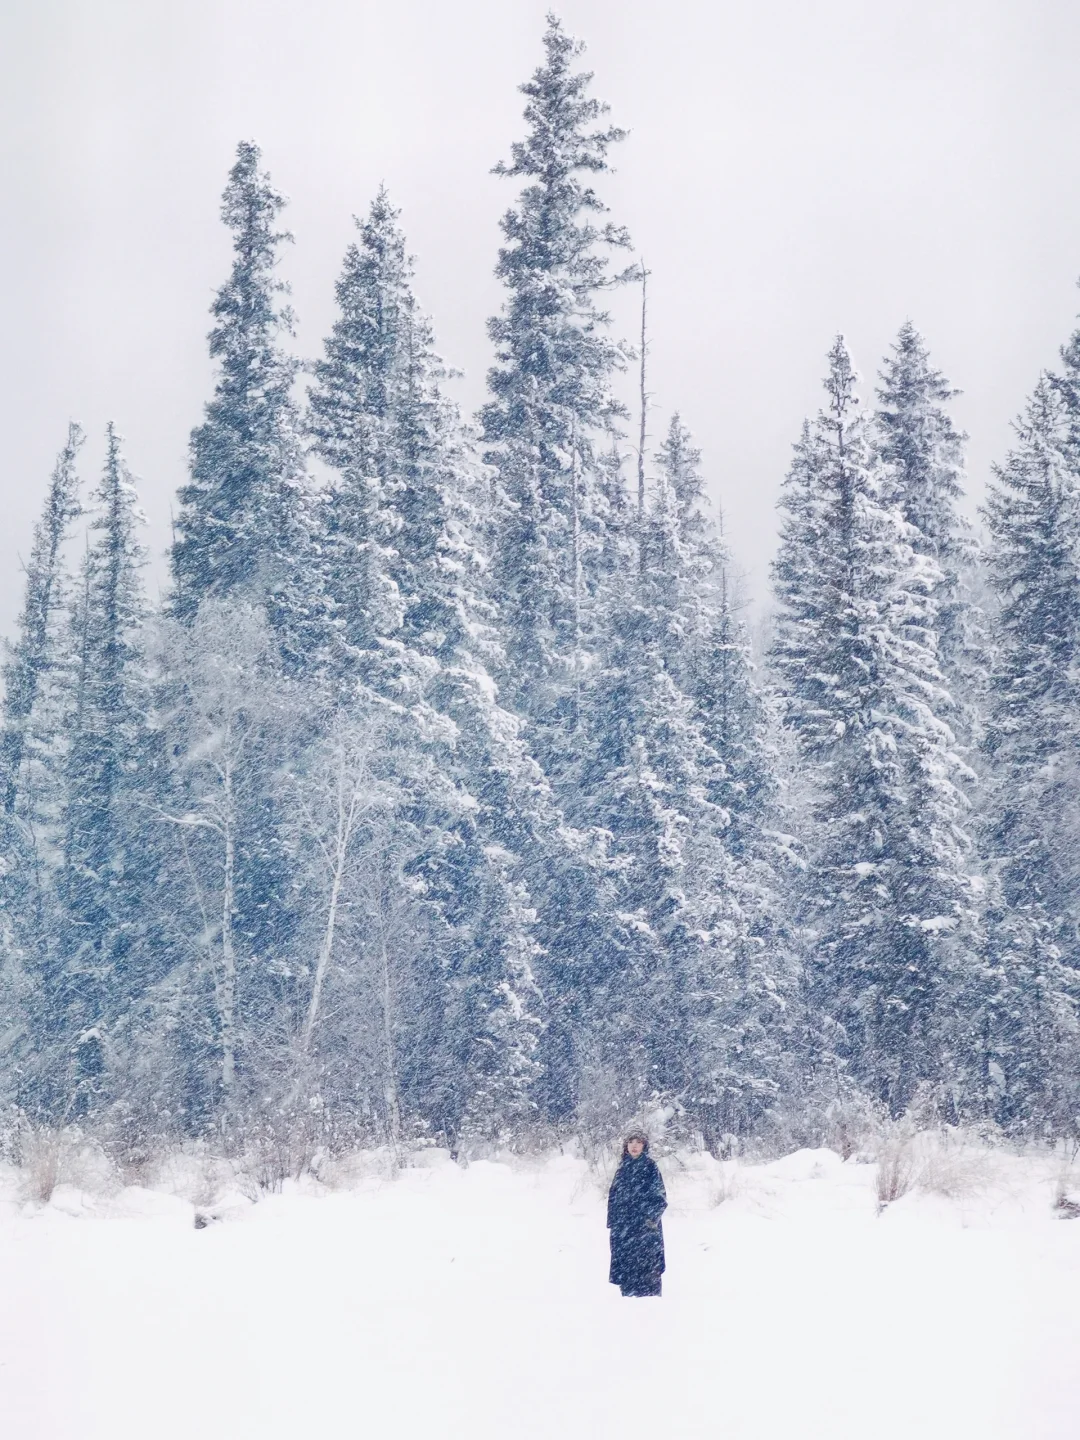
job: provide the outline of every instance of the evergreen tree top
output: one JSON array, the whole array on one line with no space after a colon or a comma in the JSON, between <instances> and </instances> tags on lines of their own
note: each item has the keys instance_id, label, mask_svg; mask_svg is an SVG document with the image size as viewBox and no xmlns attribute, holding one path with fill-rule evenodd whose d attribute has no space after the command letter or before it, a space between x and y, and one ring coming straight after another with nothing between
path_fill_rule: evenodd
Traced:
<instances>
[{"instance_id":1,"label":"evergreen tree top","mask_svg":"<svg viewBox=\"0 0 1080 1440\"><path fill-rule=\"evenodd\" d=\"M1060 352L1063 368L1061 372L1045 377L1047 382L1058 392L1067 414L1067 436L1073 468L1080 470L1080 328L1078 326Z\"/></svg>"},{"instance_id":2,"label":"evergreen tree top","mask_svg":"<svg viewBox=\"0 0 1080 1440\"><path fill-rule=\"evenodd\" d=\"M84 568L89 590L99 592L93 597L103 611L103 623L118 633L140 622L144 615L144 601L137 573L146 565L147 552L139 537L146 522L140 507L134 481L120 451L123 442L111 420L106 427L107 451L101 479L91 498L93 516L90 529L97 537L88 551Z\"/></svg>"},{"instance_id":3,"label":"evergreen tree top","mask_svg":"<svg viewBox=\"0 0 1080 1440\"><path fill-rule=\"evenodd\" d=\"M925 339L910 320L904 320L881 375L882 385L877 392L878 398L889 411L895 412L906 399L927 402L945 402L958 396L963 392L951 386L942 373L931 366Z\"/></svg>"},{"instance_id":4,"label":"evergreen tree top","mask_svg":"<svg viewBox=\"0 0 1080 1440\"><path fill-rule=\"evenodd\" d=\"M230 277L217 293L211 312L218 323L210 333L210 354L215 357L229 357L232 352L231 337L241 333L247 338L249 351L256 335L268 339L280 330L292 334L293 315L288 308L275 305L274 296L288 293L288 283L274 277L279 244L293 241L289 230L275 230L275 222L287 202L272 186L269 175L260 169L261 152L256 144L246 140L237 146L237 160L230 172L221 205L221 218L234 235L234 262Z\"/></svg>"},{"instance_id":5,"label":"evergreen tree top","mask_svg":"<svg viewBox=\"0 0 1080 1440\"><path fill-rule=\"evenodd\" d=\"M111 531L131 542L137 534L139 528L147 523L140 506L134 480L122 454L123 437L119 434L113 421L106 424L106 459L101 481L91 497L91 503L98 513L91 523L91 529ZM139 565L145 563L145 552L140 543L135 548Z\"/></svg>"},{"instance_id":6,"label":"evergreen tree top","mask_svg":"<svg viewBox=\"0 0 1080 1440\"><path fill-rule=\"evenodd\" d=\"M1074 386L1080 381L1080 326L1072 334L1066 344L1062 347L1060 352L1062 361L1064 365L1067 382Z\"/></svg>"},{"instance_id":7,"label":"evergreen tree top","mask_svg":"<svg viewBox=\"0 0 1080 1440\"><path fill-rule=\"evenodd\" d=\"M965 436L957 431L943 406L960 394L931 363L925 341L909 320L902 326L881 373L876 420L882 432L881 459L892 469L897 500L906 518L921 534L916 548L927 548L941 559L961 547L961 536L967 527L955 511L954 501L962 495L963 447Z\"/></svg>"},{"instance_id":8,"label":"evergreen tree top","mask_svg":"<svg viewBox=\"0 0 1080 1440\"><path fill-rule=\"evenodd\" d=\"M1000 624L1019 641L1020 662L1033 669L1035 656L1046 688L1071 688L1071 663L1079 621L1077 597L1080 589L1076 558L1080 539L1080 498L1068 450L1068 408L1054 377L1043 374L1014 426L1017 440L1004 465L996 466L984 510L993 540L988 555L990 581L1001 596Z\"/></svg>"},{"instance_id":9,"label":"evergreen tree top","mask_svg":"<svg viewBox=\"0 0 1080 1440\"><path fill-rule=\"evenodd\" d=\"M10 647L4 668L3 732L0 736L0 788L5 814L14 812L18 800L19 772L23 761L28 731L41 688L57 664L61 648L59 622L68 601L68 580L63 561L63 549L74 521L83 513L79 500L79 484L75 462L85 434L74 421L68 425L67 440L54 466L41 517L35 526L31 553L27 564L24 601L19 620L19 639Z\"/></svg>"},{"instance_id":10,"label":"evergreen tree top","mask_svg":"<svg viewBox=\"0 0 1080 1440\"><path fill-rule=\"evenodd\" d=\"M597 124L609 107L586 94L592 75L570 68L585 47L565 34L558 20L549 15L544 41L546 61L521 88L529 100L524 112L529 128L526 138L512 145L512 163L496 165L495 174L528 180L518 203L500 222L507 244L500 249L496 272L511 291L502 315L489 322L489 331L498 348L498 363L488 375L492 391L513 406L524 386L556 387L560 403L575 414L583 428L602 423L619 410L604 388L608 375L623 362L621 349L597 333L609 318L596 308L595 294L621 277L610 277L600 245L619 248L630 245L626 230L612 224L596 225L585 217L606 208L585 177L609 170L607 151L626 134L616 127ZM497 402L484 411L489 436L499 435L520 424L520 417L500 414Z\"/></svg>"},{"instance_id":11,"label":"evergreen tree top","mask_svg":"<svg viewBox=\"0 0 1080 1440\"><path fill-rule=\"evenodd\" d=\"M340 470L370 476L385 469L386 437L381 434L394 408L402 382L402 358L408 326L418 323L410 287L412 270L398 216L383 185L376 196L365 219L354 218L360 240L349 243L335 293L340 313L325 344L325 356L314 363L316 382L310 393L308 431L314 439L316 453Z\"/></svg>"},{"instance_id":12,"label":"evergreen tree top","mask_svg":"<svg viewBox=\"0 0 1080 1440\"><path fill-rule=\"evenodd\" d=\"M671 416L667 433L657 456L661 473L670 485L677 502L681 532L686 539L702 534L708 528L709 522L703 508L706 502L704 481L700 471L701 450L694 446L691 432L684 424L678 411Z\"/></svg>"},{"instance_id":13,"label":"evergreen tree top","mask_svg":"<svg viewBox=\"0 0 1080 1440\"><path fill-rule=\"evenodd\" d=\"M594 76L592 72L572 72L572 62L584 52L585 44L567 35L556 16L549 12L543 41L546 60L518 90L529 98L524 114L530 128L527 138L511 146L512 164L499 163L493 168L496 174L513 177L535 176L549 194L561 193L577 209L607 210L592 189L580 183L576 171L600 173L609 169L606 153L610 145L624 139L627 132L614 126L591 129L611 108L605 103L586 95Z\"/></svg>"},{"instance_id":14,"label":"evergreen tree top","mask_svg":"<svg viewBox=\"0 0 1080 1440\"><path fill-rule=\"evenodd\" d=\"M337 472L322 496L322 576L351 662L369 667L377 650L384 678L403 657L390 661L390 638L416 652L439 653L446 661L459 646L482 648L493 640L490 623L478 618L490 608L480 595L485 564L480 536L486 525L489 484L470 457L457 410L442 390L446 369L435 349L431 325L412 294L412 266L397 212L383 187L349 247L336 289L339 312L314 372L307 427L317 451Z\"/></svg>"},{"instance_id":15,"label":"evergreen tree top","mask_svg":"<svg viewBox=\"0 0 1080 1440\"><path fill-rule=\"evenodd\" d=\"M820 418L824 429L837 434L843 429L847 417L859 404L859 397L856 391L858 377L853 366L844 336L838 333L827 355L829 367L824 383L824 387L828 396L828 403Z\"/></svg>"},{"instance_id":16,"label":"evergreen tree top","mask_svg":"<svg viewBox=\"0 0 1080 1440\"><path fill-rule=\"evenodd\" d=\"M781 543L773 570L780 613L773 655L790 688L789 716L810 747L833 748L851 729L874 724L873 712L887 709L881 695L893 682L916 689L936 686L939 679L935 649L927 630L931 593L941 574L932 556L917 556L910 543L910 528L890 501L878 457L871 442L869 416L860 406L857 375L841 335L829 350L825 388L829 400L813 425L804 427L781 498Z\"/></svg>"},{"instance_id":17,"label":"evergreen tree top","mask_svg":"<svg viewBox=\"0 0 1080 1440\"><path fill-rule=\"evenodd\" d=\"M73 523L84 513L79 498L79 481L75 466L78 451L85 439L80 425L70 422L67 440L54 466L42 514L35 526L30 559L26 567L26 585L24 603L19 622L21 638L15 647L15 657L5 668L7 709L19 708L17 676L21 665L29 664L32 670L40 664L47 645L50 627L66 600L62 550Z\"/></svg>"},{"instance_id":18,"label":"evergreen tree top","mask_svg":"<svg viewBox=\"0 0 1080 1440\"><path fill-rule=\"evenodd\" d=\"M214 394L205 409L204 423L191 433L191 482L181 488L176 540L172 549L174 613L189 619L208 593L223 595L242 585L265 598L283 593L299 547L299 517L304 479L297 410L291 391L301 363L282 348L279 337L292 333L292 314L278 299L289 288L275 276L278 246L292 236L274 226L285 202L260 167L260 152L252 142L242 142L224 192L221 215L233 234L234 261L229 275L211 305L215 324L209 336L210 354L219 362Z\"/></svg>"}]
</instances>

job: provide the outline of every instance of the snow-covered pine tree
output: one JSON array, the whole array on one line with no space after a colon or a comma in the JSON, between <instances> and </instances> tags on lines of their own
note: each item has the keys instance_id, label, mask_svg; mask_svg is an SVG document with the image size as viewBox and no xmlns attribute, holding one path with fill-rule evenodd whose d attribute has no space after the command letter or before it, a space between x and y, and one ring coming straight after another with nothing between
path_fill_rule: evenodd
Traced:
<instances>
[{"instance_id":1,"label":"snow-covered pine tree","mask_svg":"<svg viewBox=\"0 0 1080 1440\"><path fill-rule=\"evenodd\" d=\"M607 939L613 963L591 1002L599 1022L589 1050L600 1058L610 1091L607 1101L630 1113L647 1103L674 1102L687 1128L699 1128L714 1145L721 1134L753 1127L778 1095L788 952L776 942L775 910L766 877L772 858L763 832L764 796L743 794L746 776L730 774L710 735L743 761L749 776L762 735L735 733L735 666L722 696L717 682L728 658L715 648L724 594L720 569L723 556L706 513L698 454L678 416L669 429L646 507L633 512L613 482L609 485L608 574L597 608L596 657L582 700L584 760L564 803L574 825L606 835L613 897ZM740 808L741 844L733 843L730 799ZM755 705L748 687L739 697L745 712Z\"/></svg>"},{"instance_id":2,"label":"snow-covered pine tree","mask_svg":"<svg viewBox=\"0 0 1080 1440\"><path fill-rule=\"evenodd\" d=\"M709 760L700 777L716 815L723 817L721 838L727 857L731 933L723 987L718 989L709 1045L698 1043L698 1054L710 1054L711 1070L700 1077L698 1109L707 1134L742 1131L757 1124L789 1076L795 1013L795 967L785 895L794 871L790 842L777 831L777 788L772 740L773 717L755 682L750 644L733 594L728 551L708 511L700 454L679 414L674 414L659 452L655 510L667 495L674 511L670 537L662 547L667 558L665 664L690 699Z\"/></svg>"},{"instance_id":3,"label":"snow-covered pine tree","mask_svg":"<svg viewBox=\"0 0 1080 1440\"><path fill-rule=\"evenodd\" d=\"M581 760L573 786L565 786L566 817L582 832L604 834L613 893L606 939L611 964L590 998L590 1013L581 1019L591 1057L607 1084L609 1113L625 1122L649 1103L670 1102L689 1110L701 1099L697 1073L707 1061L702 1042L717 1040L715 1004L723 973L731 974L731 944L736 931L729 861L720 838L728 818L709 799L707 779L712 763L689 695L681 688L673 656L679 650L687 617L681 579L680 513L676 494L661 474L651 504L641 516L623 498L620 510L635 544L606 583L598 604L594 663L581 699Z\"/></svg>"},{"instance_id":4,"label":"snow-covered pine tree","mask_svg":"<svg viewBox=\"0 0 1080 1440\"><path fill-rule=\"evenodd\" d=\"M937 618L939 660L957 709L949 721L967 746L977 739L979 692L985 668L981 615L971 599L978 561L978 548L970 525L957 509L963 494L965 436L957 431L945 406L959 394L932 365L924 339L910 322L904 322L884 364L875 419L880 434L879 455L889 474L894 502L910 526L909 540L916 553L930 555L942 574L934 599Z\"/></svg>"},{"instance_id":5,"label":"snow-covered pine tree","mask_svg":"<svg viewBox=\"0 0 1080 1440\"><path fill-rule=\"evenodd\" d=\"M108 425L104 473L91 501L94 519L73 616L71 647L75 663L66 719L68 742L64 782L62 861L58 881L64 928L60 938L62 989L53 1002L63 1009L67 1031L76 1039L80 1074L87 1082L86 1104L110 1061L116 1063L114 1031L154 975L156 959L148 952L160 946L160 923L155 914L156 831L147 806L160 762L151 725L152 700L144 650L147 613L140 574L146 556L138 534L143 521L114 425Z\"/></svg>"},{"instance_id":6,"label":"snow-covered pine tree","mask_svg":"<svg viewBox=\"0 0 1080 1440\"><path fill-rule=\"evenodd\" d=\"M676 412L657 456L658 469L677 506L676 550L677 572L672 579L678 594L667 650L667 662L695 703L705 737L720 762L709 773L710 795L730 816L725 840L732 853L740 856L752 849L776 790L767 750L768 719L764 699L755 687L749 640L739 618L728 552L708 513L700 452L693 444L691 433Z\"/></svg>"},{"instance_id":7,"label":"snow-covered pine tree","mask_svg":"<svg viewBox=\"0 0 1080 1440\"><path fill-rule=\"evenodd\" d=\"M494 568L506 639L508 667L504 677L517 707L532 720L536 751L549 774L558 769L559 732L573 732L577 690L590 624L588 613L604 543L607 505L599 452L623 410L612 393L612 377L624 366L624 350L609 338L602 296L612 283L607 255L629 244L624 230L595 220L605 209L590 180L608 170L607 151L624 133L601 122L607 107L587 95L592 75L571 68L582 49L550 14L544 39L545 62L523 86L528 136L513 145L511 162L498 164L495 173L524 182L518 202L501 220L505 239L495 271L508 292L501 313L488 323L497 358L487 377L491 397L481 414L487 459L494 465L502 501Z\"/></svg>"},{"instance_id":8,"label":"snow-covered pine tree","mask_svg":"<svg viewBox=\"0 0 1080 1440\"><path fill-rule=\"evenodd\" d=\"M297 410L292 391L300 363L285 351L280 340L292 332L292 313L279 300L288 287L276 277L279 246L291 236L274 228L285 202L260 167L260 152L253 143L242 142L223 195L221 217L233 234L234 263L213 304L214 325L209 337L211 357L219 363L214 395L206 407L204 423L191 433L189 482L179 490L180 507L172 551L173 613L189 622L205 597L223 598L239 590L248 602L264 605L285 653L298 665L303 661L302 578L305 527L306 489Z\"/></svg>"},{"instance_id":9,"label":"snow-covered pine tree","mask_svg":"<svg viewBox=\"0 0 1080 1440\"><path fill-rule=\"evenodd\" d=\"M31 555L26 570L25 600L19 621L19 638L11 648L4 669L4 724L2 740L3 810L9 817L17 812L20 798L33 794L33 778L23 774L24 766L33 765L36 740L33 723L34 711L57 665L61 649L62 619L66 614L70 598L63 551L75 520L82 514L75 461L84 437L79 426L70 424L67 441L54 467L43 513L35 529Z\"/></svg>"},{"instance_id":10,"label":"snow-covered pine tree","mask_svg":"<svg viewBox=\"0 0 1080 1440\"><path fill-rule=\"evenodd\" d=\"M350 247L337 291L340 313L315 372L308 423L319 453L334 469L322 512L320 589L338 636L327 659L346 708L380 712L394 753L400 794L396 849L408 860L388 874L395 884L421 888L432 920L414 932L432 952L415 956L415 973L427 977L428 992L412 1007L412 1033L402 1036L404 1070L427 1081L403 1087L415 1113L448 1133L504 1138L517 1132L532 1106L538 999L529 960L538 950L522 865L555 824L542 776L523 749L515 719L499 706L488 667L500 660L493 608L484 593L483 535L489 528L488 487L467 449L456 412L442 393L444 370L411 288L412 271L394 209L382 191Z\"/></svg>"},{"instance_id":11,"label":"snow-covered pine tree","mask_svg":"<svg viewBox=\"0 0 1080 1440\"><path fill-rule=\"evenodd\" d=\"M2 755L4 873L0 885L10 982L25 998L21 1027L11 1037L12 1051L5 1060L19 1077L18 1101L29 1112L54 1120L70 1113L79 1091L60 1006L60 925L56 881L62 855L62 819L66 746L65 713L72 674L67 618L71 595L64 551L81 508L75 463L84 435L73 423L55 466L31 548L18 636L5 662Z\"/></svg>"},{"instance_id":12,"label":"snow-covered pine tree","mask_svg":"<svg viewBox=\"0 0 1080 1440\"><path fill-rule=\"evenodd\" d=\"M996 470L985 509L991 539L987 557L992 585L999 596L985 748L992 769L985 837L992 871L987 920L988 976L977 1035L984 1054L987 1096L995 1117L1020 1130L1049 1122L1056 1129L1074 1122L1080 1068L1076 1063L1080 957L1080 873L1076 861L1080 784L1077 674L1080 661L1080 471L1067 378L1042 376L1016 426L1016 443L1005 464Z\"/></svg>"},{"instance_id":13,"label":"snow-covered pine tree","mask_svg":"<svg viewBox=\"0 0 1080 1440\"><path fill-rule=\"evenodd\" d=\"M400 597L387 564L400 518L396 506L403 478L389 469L399 454L391 436L403 393L405 336L410 323L410 268L403 237L385 190L381 190L364 222L356 221L360 240L349 245L335 291L339 313L314 370L315 382L308 395L307 429L316 452L331 468L331 480L320 501L320 598L328 624L329 649L324 661L342 685L371 669L378 652L378 639L400 625Z\"/></svg>"},{"instance_id":14,"label":"snow-covered pine tree","mask_svg":"<svg viewBox=\"0 0 1080 1440\"><path fill-rule=\"evenodd\" d=\"M527 134L495 172L522 184L516 205L505 214L496 273L506 289L502 311L488 323L497 356L487 378L491 398L480 413L485 456L493 468L495 500L492 589L499 606L505 661L496 669L502 696L525 721L526 743L541 765L560 806L572 805L587 741L580 706L609 588L626 560L628 537L621 475L609 456L623 410L611 387L628 353L609 336L603 295L620 277L610 271L611 256L629 243L625 231L601 218L606 210L591 181L608 170L608 152L623 132L604 123L606 107L588 95L592 76L573 69L581 48L550 14L544 38L544 62L525 85ZM596 1065L586 1025L604 1024L591 995L619 970L623 925L612 912L614 886L603 833L566 828L558 856L548 856L536 894L541 916L550 1022L544 1040L545 1106L552 1115L569 1116L582 1100L582 1083L601 1090L606 1082L583 1079Z\"/></svg>"},{"instance_id":15,"label":"snow-covered pine tree","mask_svg":"<svg viewBox=\"0 0 1080 1440\"><path fill-rule=\"evenodd\" d=\"M954 1079L938 1028L971 961L971 893L963 828L965 801L958 783L965 773L944 716L952 703L943 684L937 653L935 594L943 580L934 557L915 552L911 527L891 504L888 480L875 455L870 420L860 407L853 368L841 337L829 353L828 406L803 433L783 492L781 544L774 572L778 614L773 654L787 714L817 786L803 914L809 937L810 993L835 1027L835 1053L858 1083L895 1112L904 1110L924 1082L948 1087Z\"/></svg>"},{"instance_id":16,"label":"snow-covered pine tree","mask_svg":"<svg viewBox=\"0 0 1080 1440\"><path fill-rule=\"evenodd\" d=\"M277 277L278 253L289 234L276 228L285 202L261 167L260 150L251 142L242 142L224 192L220 215L232 234L234 257L230 275L215 297L209 354L218 363L214 394L190 440L190 481L181 487L172 560L171 612L183 624L192 624L201 606L211 599L265 612L285 675L306 671L317 654L321 631L310 591L310 506L298 407L292 391L301 364L283 348L292 327L292 313L281 300L288 287ZM255 807L237 820L244 844L235 857L236 924L261 977L272 987L271 970L288 952L298 920L297 897L290 889L287 859L278 830L279 816L270 791L255 785L245 792ZM198 726L198 716L176 723L179 734ZM213 625L205 628L203 640L227 633ZM259 998L272 1010L276 1002L268 988ZM283 757L266 753L267 773ZM228 651L220 657L223 670L233 664Z\"/></svg>"}]
</instances>

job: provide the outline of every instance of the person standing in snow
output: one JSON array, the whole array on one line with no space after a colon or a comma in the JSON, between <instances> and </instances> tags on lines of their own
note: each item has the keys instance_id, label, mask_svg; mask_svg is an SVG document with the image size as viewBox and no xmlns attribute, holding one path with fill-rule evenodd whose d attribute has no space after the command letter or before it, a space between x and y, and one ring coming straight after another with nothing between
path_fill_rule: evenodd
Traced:
<instances>
[{"instance_id":1,"label":"person standing in snow","mask_svg":"<svg viewBox=\"0 0 1080 1440\"><path fill-rule=\"evenodd\" d=\"M665 1188L660 1171L648 1153L648 1138L640 1131L626 1136L620 1163L608 1195L607 1220L611 1249L610 1283L619 1285L623 1297L660 1296L665 1259L661 1217L667 1205Z\"/></svg>"}]
</instances>

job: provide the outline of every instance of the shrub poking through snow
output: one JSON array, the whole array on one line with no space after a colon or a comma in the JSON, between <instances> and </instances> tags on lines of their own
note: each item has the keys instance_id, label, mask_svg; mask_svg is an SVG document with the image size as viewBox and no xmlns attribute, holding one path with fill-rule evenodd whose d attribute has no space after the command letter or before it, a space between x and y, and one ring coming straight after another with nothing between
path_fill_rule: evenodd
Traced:
<instances>
[{"instance_id":1,"label":"shrub poking through snow","mask_svg":"<svg viewBox=\"0 0 1080 1440\"><path fill-rule=\"evenodd\" d=\"M879 1209L899 1199L911 1189L915 1174L915 1163L911 1138L906 1136L893 1135L883 1145L879 1155L876 1178L876 1192Z\"/></svg>"}]
</instances>

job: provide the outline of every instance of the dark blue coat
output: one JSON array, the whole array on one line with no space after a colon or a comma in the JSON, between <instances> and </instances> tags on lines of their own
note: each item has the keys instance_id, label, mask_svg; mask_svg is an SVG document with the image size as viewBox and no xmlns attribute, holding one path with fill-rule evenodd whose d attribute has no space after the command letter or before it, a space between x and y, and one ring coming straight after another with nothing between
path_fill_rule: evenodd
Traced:
<instances>
[{"instance_id":1,"label":"dark blue coat","mask_svg":"<svg viewBox=\"0 0 1080 1440\"><path fill-rule=\"evenodd\" d=\"M607 1213L611 1252L610 1282L619 1286L625 1296L659 1295L665 1259L661 1217L667 1205L665 1187L658 1167L646 1152L636 1159L625 1153L609 1191Z\"/></svg>"}]
</instances>

